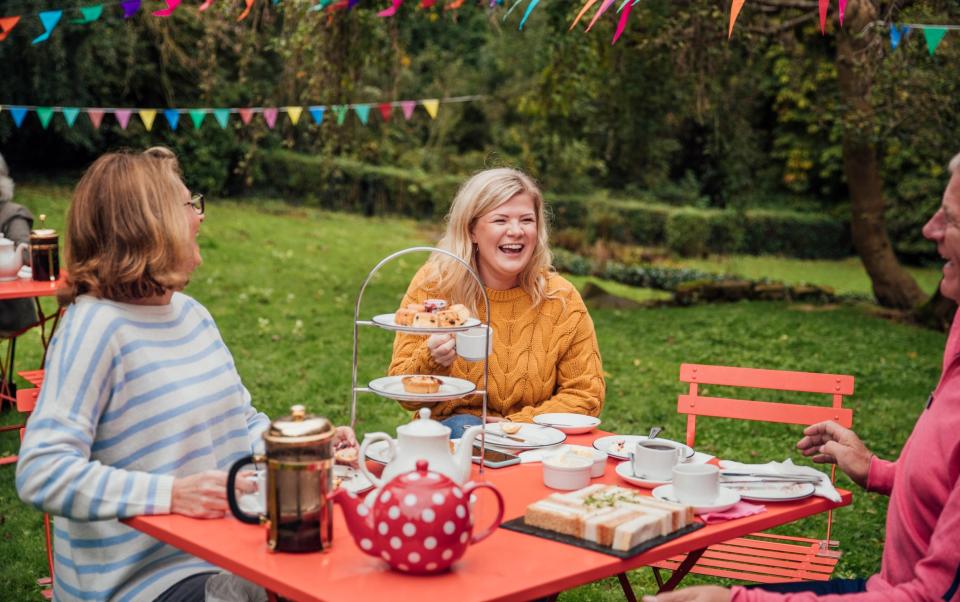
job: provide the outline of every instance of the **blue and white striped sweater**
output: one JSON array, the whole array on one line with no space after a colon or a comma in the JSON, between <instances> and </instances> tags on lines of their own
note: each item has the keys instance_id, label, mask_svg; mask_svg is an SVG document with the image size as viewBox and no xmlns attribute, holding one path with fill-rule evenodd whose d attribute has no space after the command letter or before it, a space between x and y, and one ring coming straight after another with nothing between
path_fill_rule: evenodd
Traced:
<instances>
[{"instance_id":1,"label":"blue and white striped sweater","mask_svg":"<svg viewBox=\"0 0 960 602\"><path fill-rule=\"evenodd\" d=\"M215 568L118 522L117 518L169 512L173 478L212 469L226 470L237 459L261 447L260 435L270 421L254 410L229 353L209 313L194 300L178 292L167 306L139 306L81 296L68 308L48 352L44 384L22 445L16 480L20 498L56 516L54 534L55 558L55 597L59 600L148 600L189 575Z\"/></svg>"}]
</instances>

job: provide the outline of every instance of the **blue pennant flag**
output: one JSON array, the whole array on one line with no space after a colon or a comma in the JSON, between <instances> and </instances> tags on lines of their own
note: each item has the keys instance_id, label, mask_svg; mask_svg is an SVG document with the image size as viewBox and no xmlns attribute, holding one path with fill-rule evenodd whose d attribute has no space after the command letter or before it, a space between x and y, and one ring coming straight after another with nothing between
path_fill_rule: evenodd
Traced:
<instances>
[{"instance_id":1,"label":"blue pennant flag","mask_svg":"<svg viewBox=\"0 0 960 602\"><path fill-rule=\"evenodd\" d=\"M63 108L62 112L65 120L68 126L72 128L79 114L80 110L77 108Z\"/></svg>"},{"instance_id":2,"label":"blue pennant flag","mask_svg":"<svg viewBox=\"0 0 960 602\"><path fill-rule=\"evenodd\" d=\"M38 15L45 29L44 33L39 36L32 41L32 45L36 45L49 39L60 20L63 11L58 10L56 11L52 11L42 12Z\"/></svg>"},{"instance_id":3,"label":"blue pennant flag","mask_svg":"<svg viewBox=\"0 0 960 602\"><path fill-rule=\"evenodd\" d=\"M28 109L21 107L8 107L15 124L17 128L21 127L27 113L28 113Z\"/></svg>"},{"instance_id":4,"label":"blue pennant flag","mask_svg":"<svg viewBox=\"0 0 960 602\"><path fill-rule=\"evenodd\" d=\"M175 109L167 109L163 111L163 112L170 126L171 130L176 131L178 126L180 116L179 112Z\"/></svg>"},{"instance_id":5,"label":"blue pennant flag","mask_svg":"<svg viewBox=\"0 0 960 602\"><path fill-rule=\"evenodd\" d=\"M322 124L326 107L322 106L316 106L312 107L309 107L309 111L316 125Z\"/></svg>"}]
</instances>

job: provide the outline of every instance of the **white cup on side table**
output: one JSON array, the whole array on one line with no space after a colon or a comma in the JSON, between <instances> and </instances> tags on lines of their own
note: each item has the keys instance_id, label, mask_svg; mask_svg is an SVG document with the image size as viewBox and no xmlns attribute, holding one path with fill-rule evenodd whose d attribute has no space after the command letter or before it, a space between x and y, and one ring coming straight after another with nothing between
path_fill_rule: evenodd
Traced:
<instances>
[{"instance_id":1,"label":"white cup on side table","mask_svg":"<svg viewBox=\"0 0 960 602\"><path fill-rule=\"evenodd\" d=\"M706 464L681 464L673 467L673 493L681 503L694 506L707 506L713 504L719 495L719 470L717 466Z\"/></svg>"},{"instance_id":2,"label":"white cup on side table","mask_svg":"<svg viewBox=\"0 0 960 602\"><path fill-rule=\"evenodd\" d=\"M456 351L459 356L468 361L483 361L493 350L493 340L494 332L492 327L486 325L482 325L478 327L456 333ZM484 342L487 341L487 354L484 353Z\"/></svg>"}]
</instances>

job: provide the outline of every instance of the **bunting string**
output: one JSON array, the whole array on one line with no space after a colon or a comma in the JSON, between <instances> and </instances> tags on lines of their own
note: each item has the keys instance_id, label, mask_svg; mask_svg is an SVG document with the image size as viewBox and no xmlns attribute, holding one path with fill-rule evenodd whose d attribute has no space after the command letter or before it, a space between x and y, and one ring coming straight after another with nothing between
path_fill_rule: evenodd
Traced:
<instances>
[{"instance_id":1,"label":"bunting string","mask_svg":"<svg viewBox=\"0 0 960 602\"><path fill-rule=\"evenodd\" d=\"M343 125L352 111L362 125L368 125L371 112L374 108L384 123L389 122L398 107L406 122L413 118L417 106L421 106L431 119L437 119L441 104L473 102L484 99L485 95L471 95L436 99L405 100L376 103L356 103L332 105L242 107L156 108L76 107L62 106L0 105L0 113L9 113L17 129L22 127L29 113L35 113L42 127L47 130L55 114L60 113L69 128L73 128L80 114L85 113L94 129L100 129L105 115L113 115L121 129L127 129L133 116L137 115L147 131L152 131L158 116L163 116L170 130L175 131L181 126L181 116L187 115L194 129L200 129L208 116L212 115L215 122L222 130L227 127L232 116L238 116L244 126L249 125L256 115L260 115L270 129L275 129L281 112L285 114L293 126L298 125L305 110L315 124L320 126L329 110L334 115L337 125Z\"/></svg>"}]
</instances>

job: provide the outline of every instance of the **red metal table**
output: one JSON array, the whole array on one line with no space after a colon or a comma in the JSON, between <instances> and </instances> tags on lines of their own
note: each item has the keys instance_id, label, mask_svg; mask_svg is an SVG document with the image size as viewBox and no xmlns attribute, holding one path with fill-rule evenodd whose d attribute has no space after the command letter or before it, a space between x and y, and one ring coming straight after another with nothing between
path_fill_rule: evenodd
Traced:
<instances>
[{"instance_id":1,"label":"red metal table","mask_svg":"<svg viewBox=\"0 0 960 602\"><path fill-rule=\"evenodd\" d=\"M271 553L266 548L264 528L245 524L230 517L208 521L175 515L142 516L127 520L130 526L256 583L284 597L298 601L349 601L375 599L458 600L525 600L545 596L651 564L676 555L700 550L714 544L852 503L851 493L841 490L842 503L836 504L816 496L798 501L767 504L767 510L756 515L707 526L627 560L500 528L491 537L471 547L451 571L441 575L424 577L403 575L389 570L384 562L361 552L349 534L338 505L335 511L334 544L328 552L303 554ZM483 478L497 486L505 498L505 521L522 515L528 504L553 492L543 485L541 464L535 463L499 469L487 469ZM493 504L488 494L478 493L477 529L492 521ZM615 460L610 460L605 475L592 482L614 483L629 487L615 475ZM589 445L594 438L608 433L597 432L568 438L569 443Z\"/></svg>"}]
</instances>

